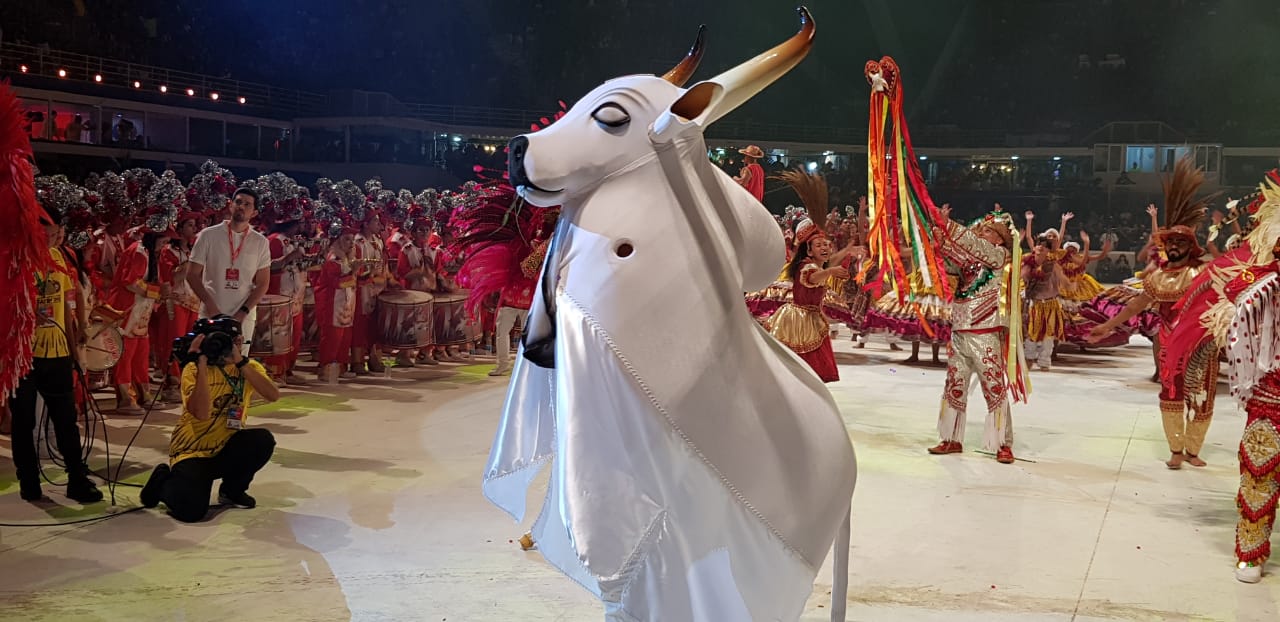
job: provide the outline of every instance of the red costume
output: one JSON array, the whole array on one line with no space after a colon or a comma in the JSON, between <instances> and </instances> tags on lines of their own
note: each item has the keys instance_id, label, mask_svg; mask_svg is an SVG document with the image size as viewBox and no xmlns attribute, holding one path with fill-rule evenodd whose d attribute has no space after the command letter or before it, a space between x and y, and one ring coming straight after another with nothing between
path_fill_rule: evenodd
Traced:
<instances>
[{"instance_id":1,"label":"red costume","mask_svg":"<svg viewBox=\"0 0 1280 622\"><path fill-rule=\"evenodd\" d=\"M122 357L113 370L115 385L148 385L149 324L154 305L160 296L158 282L147 282L148 254L140 240L130 245L120 258L115 271L115 278L106 298L106 305L125 319L121 328L124 344ZM146 290L143 295L129 290L128 285Z\"/></svg>"},{"instance_id":2,"label":"red costume","mask_svg":"<svg viewBox=\"0 0 1280 622\"><path fill-rule=\"evenodd\" d=\"M792 186L804 202L811 217L798 224L795 236L796 253L800 254L801 265L794 267L795 259L788 263L788 275L792 280L792 300L778 309L769 320L770 334L791 349L807 363L825 383L840 380L830 337L830 327L822 309L827 287L825 280L816 280L815 275L823 269L816 259L811 259L812 243L827 239L824 229L827 211L827 188L823 177L788 171L782 175Z\"/></svg>"},{"instance_id":3,"label":"red costume","mask_svg":"<svg viewBox=\"0 0 1280 622\"><path fill-rule=\"evenodd\" d=\"M323 264L314 287L316 316L320 333L318 360L321 368L332 363L345 363L350 357L353 320L355 320L357 279L348 260L330 254Z\"/></svg>"}]
</instances>

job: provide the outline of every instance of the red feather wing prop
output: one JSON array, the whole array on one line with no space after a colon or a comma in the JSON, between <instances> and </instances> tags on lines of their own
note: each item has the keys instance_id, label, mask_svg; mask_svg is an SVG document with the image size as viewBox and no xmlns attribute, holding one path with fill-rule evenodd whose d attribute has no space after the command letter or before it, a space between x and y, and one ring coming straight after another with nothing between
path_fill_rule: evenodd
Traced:
<instances>
[{"instance_id":1,"label":"red feather wing prop","mask_svg":"<svg viewBox=\"0 0 1280 622\"><path fill-rule=\"evenodd\" d=\"M0 324L16 337L8 347L0 349L0 396L9 396L29 370L32 363L34 333L37 321L35 280L36 272L45 268L49 261L48 246L41 219L42 210L36 198L31 160L33 155L28 135L21 129L24 112L10 84L0 81L0 221L6 224L0 231L0 291L8 300L0 308Z\"/></svg>"}]
</instances>

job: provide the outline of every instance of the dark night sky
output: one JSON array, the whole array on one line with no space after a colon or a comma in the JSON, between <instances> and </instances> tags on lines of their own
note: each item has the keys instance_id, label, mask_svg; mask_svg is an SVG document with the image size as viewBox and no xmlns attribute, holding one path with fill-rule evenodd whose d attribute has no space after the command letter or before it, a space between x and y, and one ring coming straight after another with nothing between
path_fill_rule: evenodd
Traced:
<instances>
[{"instance_id":1,"label":"dark night sky","mask_svg":"<svg viewBox=\"0 0 1280 622\"><path fill-rule=\"evenodd\" d=\"M450 2L414 0L83 0L88 14L77 18L72 0L43 0L39 2L0 2L0 21L5 37L111 56L320 91L355 88L389 92L403 100L549 110L558 98L571 101L603 80L620 74L662 72L683 54L700 23L709 25L709 51L697 78L707 77L780 41L795 30L794 3L783 0L471 0ZM861 68L866 60L892 53L902 66L909 110L918 122L984 129L1088 131L1112 120L1159 120L1206 135L1280 136L1274 109L1280 95L1280 2L1269 0L809 0L819 31L814 53L791 74L734 115L738 121L854 126L865 124L867 91ZM1125 58L1123 70L1077 69L1080 53L1095 62L1110 52Z\"/></svg>"}]
</instances>

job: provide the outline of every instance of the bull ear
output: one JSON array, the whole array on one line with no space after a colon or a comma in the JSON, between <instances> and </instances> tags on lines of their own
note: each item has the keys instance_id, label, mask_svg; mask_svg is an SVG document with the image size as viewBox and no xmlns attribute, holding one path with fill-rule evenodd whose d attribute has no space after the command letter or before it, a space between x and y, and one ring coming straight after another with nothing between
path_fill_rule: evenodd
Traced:
<instances>
[{"instance_id":1,"label":"bull ear","mask_svg":"<svg viewBox=\"0 0 1280 622\"><path fill-rule=\"evenodd\" d=\"M690 125L695 125L701 130L730 112L787 73L805 57L811 48L815 32L815 25L807 7L798 7L801 24L800 30L786 41L746 62L726 71L712 79L693 85L655 121L650 133L654 142L669 142Z\"/></svg>"}]
</instances>

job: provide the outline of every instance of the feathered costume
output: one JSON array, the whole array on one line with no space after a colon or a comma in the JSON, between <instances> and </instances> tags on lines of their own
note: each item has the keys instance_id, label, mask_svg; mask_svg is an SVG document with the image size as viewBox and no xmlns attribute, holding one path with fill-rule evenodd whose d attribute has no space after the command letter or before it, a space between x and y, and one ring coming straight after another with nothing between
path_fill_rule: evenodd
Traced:
<instances>
[{"instance_id":1,"label":"feathered costume","mask_svg":"<svg viewBox=\"0 0 1280 622\"><path fill-rule=\"evenodd\" d=\"M549 234L554 228L554 221L548 222L548 214L554 214L555 210L533 206L517 196L514 189L506 182L481 190L477 200L454 214L450 221L458 233L449 249L464 258L460 273L471 283L466 308L473 317L478 316L485 300L498 294L502 305L527 310L546 251Z\"/></svg>"},{"instance_id":2,"label":"feathered costume","mask_svg":"<svg viewBox=\"0 0 1280 622\"><path fill-rule=\"evenodd\" d=\"M1197 276L1190 290L1175 308L1182 316L1169 338L1161 346L1161 383L1181 383L1183 400L1193 420L1203 419L1205 428L1212 413L1220 350L1227 347L1231 391L1247 411L1247 421L1239 449L1241 480L1237 503L1240 515L1236 533L1236 552L1239 562L1263 563L1270 555L1269 538L1280 493L1280 405L1280 301L1277 290L1277 241L1280 236L1280 171L1272 170L1261 185L1263 200L1249 206L1256 224L1239 249L1218 257Z\"/></svg>"},{"instance_id":3,"label":"feathered costume","mask_svg":"<svg viewBox=\"0 0 1280 622\"><path fill-rule=\"evenodd\" d=\"M811 275L825 268L810 256L805 256L803 264L792 270L789 262L788 267L792 281L792 300L781 307L769 320L770 334L792 350L806 362L824 382L833 382L839 379L830 337L830 328L823 310L823 302L827 295L828 285L825 281L813 281ZM825 237L828 193L826 182L822 176L795 171L785 171L778 176L793 188L802 200L810 216L797 227L795 241L798 254L809 243Z\"/></svg>"},{"instance_id":4,"label":"feathered costume","mask_svg":"<svg viewBox=\"0 0 1280 622\"><path fill-rule=\"evenodd\" d=\"M1157 356L1161 388L1159 397L1164 429L1172 454L1179 455L1185 452L1193 457L1199 454L1211 420L1218 373L1220 347L1214 339L1205 339L1205 333L1197 327L1200 307L1208 302L1199 295L1218 271L1204 272L1199 256L1203 253L1195 239L1195 232L1204 216L1211 196L1196 198L1204 178L1203 171L1195 167L1190 157L1183 157L1177 164L1172 176L1164 180L1166 206L1166 227L1157 233L1157 242L1163 247L1168 240L1178 238L1189 241L1191 247L1182 266L1171 266L1163 251L1155 269L1144 275L1143 291L1158 304L1157 310L1162 322L1158 337L1159 350Z\"/></svg>"},{"instance_id":5,"label":"feathered costume","mask_svg":"<svg viewBox=\"0 0 1280 622\"><path fill-rule=\"evenodd\" d=\"M0 324L8 329L11 340L0 356L0 396L9 397L20 381L31 369L33 354L33 342L37 319L35 302L36 294L36 273L46 271L51 260L34 184L33 153L27 133L22 130L23 108L8 82L0 82L0 159L0 218L5 224L0 230L0 266L4 267L0 279L0 288L8 299L0 308Z\"/></svg>"}]
</instances>

